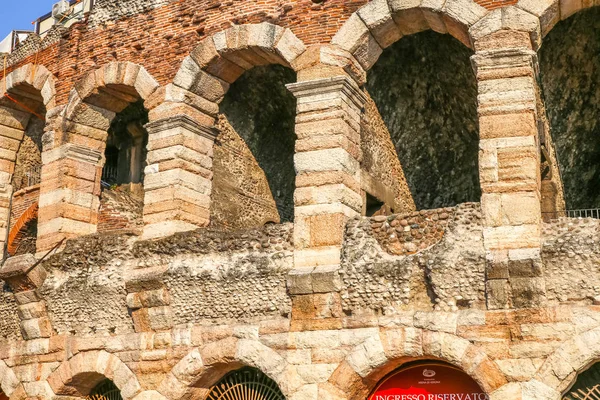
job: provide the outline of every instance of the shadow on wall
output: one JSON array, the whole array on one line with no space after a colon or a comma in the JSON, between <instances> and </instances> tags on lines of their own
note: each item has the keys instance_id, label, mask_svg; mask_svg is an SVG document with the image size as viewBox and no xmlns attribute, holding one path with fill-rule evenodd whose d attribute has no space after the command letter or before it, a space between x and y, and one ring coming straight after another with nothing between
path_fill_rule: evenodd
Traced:
<instances>
[{"instance_id":1,"label":"shadow on wall","mask_svg":"<svg viewBox=\"0 0 600 400\"><path fill-rule=\"evenodd\" d=\"M556 25L545 39L539 54L541 85L551 134L554 141L561 172L567 209L600 208L600 73L600 7L582 11Z\"/></svg>"},{"instance_id":2,"label":"shadow on wall","mask_svg":"<svg viewBox=\"0 0 600 400\"><path fill-rule=\"evenodd\" d=\"M403 38L385 51L369 73L366 88L376 105L390 133L417 209L429 209L451 206L461 203L479 201L481 195L478 167L478 129L476 80L470 62L471 50L449 35L441 35L430 30Z\"/></svg>"},{"instance_id":3,"label":"shadow on wall","mask_svg":"<svg viewBox=\"0 0 600 400\"><path fill-rule=\"evenodd\" d=\"M290 69L277 65L256 67L245 73L231 86L220 107L221 113L219 117L218 126L220 131L214 151L214 178L211 208L211 220L214 225L235 228L255 227L270 222L293 222L294 208L295 171L294 167L295 121L296 101L293 95L286 89L285 85L296 81L295 73Z\"/></svg>"}]
</instances>

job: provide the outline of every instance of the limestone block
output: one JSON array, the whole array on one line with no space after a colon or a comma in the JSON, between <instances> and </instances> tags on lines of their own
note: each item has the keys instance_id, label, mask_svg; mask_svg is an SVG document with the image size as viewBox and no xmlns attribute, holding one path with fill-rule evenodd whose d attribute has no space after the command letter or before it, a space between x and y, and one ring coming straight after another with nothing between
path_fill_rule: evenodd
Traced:
<instances>
[{"instance_id":1,"label":"limestone block","mask_svg":"<svg viewBox=\"0 0 600 400\"><path fill-rule=\"evenodd\" d=\"M534 379L534 380L527 382L522 383L522 400L532 400L555 399L559 399L561 395L560 393L544 384Z\"/></svg>"},{"instance_id":2,"label":"limestone block","mask_svg":"<svg viewBox=\"0 0 600 400\"><path fill-rule=\"evenodd\" d=\"M348 364L352 367L357 374L364 378L370 374L375 369L387 362L387 358L382 343L377 335L366 340L363 344L359 346L348 355L347 360Z\"/></svg>"},{"instance_id":3,"label":"limestone block","mask_svg":"<svg viewBox=\"0 0 600 400\"><path fill-rule=\"evenodd\" d=\"M320 266L339 265L341 256L340 251L340 246L332 246L313 248L304 248L297 245L297 249L294 253L294 268L302 268Z\"/></svg>"},{"instance_id":4,"label":"limestone block","mask_svg":"<svg viewBox=\"0 0 600 400\"><path fill-rule=\"evenodd\" d=\"M301 379L310 384L326 382L336 368L338 364L313 364L311 365L299 365L297 368L297 372Z\"/></svg>"},{"instance_id":5,"label":"limestone block","mask_svg":"<svg viewBox=\"0 0 600 400\"><path fill-rule=\"evenodd\" d=\"M237 344L236 359L248 365L254 366L269 375L274 376L282 373L285 368L286 363L284 359L275 352L258 341L254 340L240 339Z\"/></svg>"},{"instance_id":6,"label":"limestone block","mask_svg":"<svg viewBox=\"0 0 600 400\"><path fill-rule=\"evenodd\" d=\"M533 47L536 51L541 44L542 36L540 21L538 17L519 8L512 6L502 8L502 20L503 29L507 29L511 30L529 32L532 42Z\"/></svg>"},{"instance_id":7,"label":"limestone block","mask_svg":"<svg viewBox=\"0 0 600 400\"><path fill-rule=\"evenodd\" d=\"M313 269L311 283L312 281L312 289L314 293L321 293L336 292L340 291L342 286L341 279L339 273L339 267L335 265L333 266L318 266Z\"/></svg>"},{"instance_id":8,"label":"limestone block","mask_svg":"<svg viewBox=\"0 0 600 400\"><path fill-rule=\"evenodd\" d=\"M173 220L169 220L146 225L144 227L142 238L146 240L159 238L166 237L170 236L178 232L183 232L192 231L200 228L196 225L185 221Z\"/></svg>"},{"instance_id":9,"label":"limestone block","mask_svg":"<svg viewBox=\"0 0 600 400\"><path fill-rule=\"evenodd\" d=\"M426 30L430 28L430 25L424 14L423 10L421 7L421 0L388 0L393 18L402 35L406 36ZM441 18L441 14L436 15L429 9L426 11L434 22L434 26L446 33L446 30ZM443 25L436 24L435 17ZM433 26L432 29L436 30Z\"/></svg>"},{"instance_id":10,"label":"limestone block","mask_svg":"<svg viewBox=\"0 0 600 400\"><path fill-rule=\"evenodd\" d=\"M0 270L0 279L8 282L14 292L18 292L34 290L40 288L45 280L47 275L45 270L41 265L37 264L35 257L29 254L19 256L11 257L6 260Z\"/></svg>"},{"instance_id":11,"label":"limestone block","mask_svg":"<svg viewBox=\"0 0 600 400\"><path fill-rule=\"evenodd\" d=\"M537 366L534 364L533 360L527 359L507 359L505 360L496 360L495 362L501 370L506 376L510 381L529 381L535 374L537 370Z\"/></svg>"},{"instance_id":12,"label":"limestone block","mask_svg":"<svg viewBox=\"0 0 600 400\"><path fill-rule=\"evenodd\" d=\"M211 37L202 41L199 46L197 46L191 54L191 57L197 62L199 66L210 74L219 78L229 83L232 83L244 73L245 69L241 67L237 64L222 56L217 52L214 41Z\"/></svg>"},{"instance_id":13,"label":"limestone block","mask_svg":"<svg viewBox=\"0 0 600 400\"><path fill-rule=\"evenodd\" d=\"M502 9L497 9L492 11L482 18L469 29L469 33L473 40L475 42L489 35L502 29Z\"/></svg>"},{"instance_id":14,"label":"limestone block","mask_svg":"<svg viewBox=\"0 0 600 400\"><path fill-rule=\"evenodd\" d=\"M512 303L515 308L529 308L542 306L546 300L546 287L544 277L536 278L531 278L511 278L510 281L512 292Z\"/></svg>"},{"instance_id":15,"label":"limestone block","mask_svg":"<svg viewBox=\"0 0 600 400\"><path fill-rule=\"evenodd\" d=\"M288 397L291 400L317 400L319 391L318 390L318 384L308 384L303 386L295 392Z\"/></svg>"},{"instance_id":16,"label":"limestone block","mask_svg":"<svg viewBox=\"0 0 600 400\"><path fill-rule=\"evenodd\" d=\"M402 34L392 17L387 0L376 0L369 3L358 10L358 14L359 16L367 26L372 35L382 48L386 48L401 38Z\"/></svg>"},{"instance_id":17,"label":"limestone block","mask_svg":"<svg viewBox=\"0 0 600 400\"><path fill-rule=\"evenodd\" d=\"M520 384L516 382L511 382L499 388L490 394L490 400L503 400L507 399L516 400L522 400L522 389Z\"/></svg>"},{"instance_id":18,"label":"limestone block","mask_svg":"<svg viewBox=\"0 0 600 400\"><path fill-rule=\"evenodd\" d=\"M339 149L331 149L312 151L300 153L296 153L294 156L294 162L296 171L301 172L340 171L343 171L354 175L359 169L359 165L355 158L350 155L346 150L337 148Z\"/></svg>"},{"instance_id":19,"label":"limestone block","mask_svg":"<svg viewBox=\"0 0 600 400\"><path fill-rule=\"evenodd\" d=\"M145 68L140 68L133 86L142 99L147 99L152 93L158 89L160 85L158 83L146 70Z\"/></svg>"},{"instance_id":20,"label":"limestone block","mask_svg":"<svg viewBox=\"0 0 600 400\"><path fill-rule=\"evenodd\" d=\"M358 61L365 70L368 70L377 60L383 51L381 47L377 42L361 18L357 14L353 14L333 38L331 43L337 45L351 53Z\"/></svg>"},{"instance_id":21,"label":"limestone block","mask_svg":"<svg viewBox=\"0 0 600 400\"><path fill-rule=\"evenodd\" d=\"M92 127L104 131L108 130L112 121L116 114L115 112L86 103L79 103L77 107L74 109L70 120L75 123Z\"/></svg>"},{"instance_id":22,"label":"limestone block","mask_svg":"<svg viewBox=\"0 0 600 400\"><path fill-rule=\"evenodd\" d=\"M559 0L519 0L516 6L538 17L540 22L542 35L545 36L554 26L560 19L560 11Z\"/></svg>"},{"instance_id":23,"label":"limestone block","mask_svg":"<svg viewBox=\"0 0 600 400\"><path fill-rule=\"evenodd\" d=\"M15 129L19 130L23 130L26 128L30 118L31 118L31 114L26 112L16 110L11 108L5 107L0 107L0 125L4 130L4 126Z\"/></svg>"},{"instance_id":24,"label":"limestone block","mask_svg":"<svg viewBox=\"0 0 600 400\"><path fill-rule=\"evenodd\" d=\"M277 42L276 41L275 49L280 56L285 60L288 65L292 65L292 64L300 55L306 51L306 47L302 41L296 37L290 29L286 28L281 36Z\"/></svg>"},{"instance_id":25,"label":"limestone block","mask_svg":"<svg viewBox=\"0 0 600 400\"><path fill-rule=\"evenodd\" d=\"M348 206L349 207L358 211L362 209L362 198L360 195L343 184L334 184L332 185L325 185L317 187L311 187L297 188L294 193L294 201L295 205L299 206L323 204L331 204L339 202Z\"/></svg>"},{"instance_id":26,"label":"limestone block","mask_svg":"<svg viewBox=\"0 0 600 400\"><path fill-rule=\"evenodd\" d=\"M32 302L24 304L18 306L17 311L20 319L23 320L35 319L38 318L45 317L47 314L45 302L41 301L36 302Z\"/></svg>"},{"instance_id":27,"label":"limestone block","mask_svg":"<svg viewBox=\"0 0 600 400\"><path fill-rule=\"evenodd\" d=\"M163 395L169 399L178 399L184 397L184 396L188 390L188 385L178 380L172 373L168 373L166 377L161 381L158 391Z\"/></svg>"},{"instance_id":28,"label":"limestone block","mask_svg":"<svg viewBox=\"0 0 600 400\"><path fill-rule=\"evenodd\" d=\"M583 7L583 0L560 0L560 14L562 20L566 19L582 9Z\"/></svg>"},{"instance_id":29,"label":"limestone block","mask_svg":"<svg viewBox=\"0 0 600 400\"><path fill-rule=\"evenodd\" d=\"M518 248L539 248L540 244L540 228L538 224L532 225L510 226L488 227L484 227L484 239L486 243L486 248L490 250L502 250Z\"/></svg>"},{"instance_id":30,"label":"limestone block","mask_svg":"<svg viewBox=\"0 0 600 400\"><path fill-rule=\"evenodd\" d=\"M442 358L447 361L456 365L460 364L470 345L470 341L452 335L444 334L441 352Z\"/></svg>"},{"instance_id":31,"label":"limestone block","mask_svg":"<svg viewBox=\"0 0 600 400\"><path fill-rule=\"evenodd\" d=\"M32 319L21 321L20 325L23 338L27 340L42 338L47 338L51 336L53 332L50 321L47 317L42 318Z\"/></svg>"},{"instance_id":32,"label":"limestone block","mask_svg":"<svg viewBox=\"0 0 600 400\"><path fill-rule=\"evenodd\" d=\"M86 74L75 84L74 89L78 94L81 99L85 99L92 94L92 93L99 85L96 84L96 71L91 71Z\"/></svg>"},{"instance_id":33,"label":"limestone block","mask_svg":"<svg viewBox=\"0 0 600 400\"><path fill-rule=\"evenodd\" d=\"M287 287L289 294L293 295L304 294L313 294L312 274L313 268L304 268L302 269L295 269L290 271L287 276Z\"/></svg>"},{"instance_id":34,"label":"limestone block","mask_svg":"<svg viewBox=\"0 0 600 400\"><path fill-rule=\"evenodd\" d=\"M437 312L416 312L414 318L414 326L418 328L449 333L456 333L458 315L453 313Z\"/></svg>"},{"instance_id":35,"label":"limestone block","mask_svg":"<svg viewBox=\"0 0 600 400\"><path fill-rule=\"evenodd\" d=\"M254 24L248 25L248 45L259 47L264 50L272 50L283 34L285 29L277 25L265 22L258 24Z\"/></svg>"},{"instance_id":36,"label":"limestone block","mask_svg":"<svg viewBox=\"0 0 600 400\"><path fill-rule=\"evenodd\" d=\"M459 23L468 27L472 26L476 23L488 13L487 9L472 1L466 0L446 0L444 7L444 9L447 15Z\"/></svg>"},{"instance_id":37,"label":"limestone block","mask_svg":"<svg viewBox=\"0 0 600 400\"><path fill-rule=\"evenodd\" d=\"M219 105L204 98L184 89L172 84L168 84L165 88L165 102L182 103L187 104L193 107L199 111L213 117L217 115L219 110Z\"/></svg>"},{"instance_id":38,"label":"limestone block","mask_svg":"<svg viewBox=\"0 0 600 400\"><path fill-rule=\"evenodd\" d=\"M219 102L223 97L229 87L228 83L201 70L197 63L192 58L188 56L183 62L174 80L174 84L182 88L190 91L210 101Z\"/></svg>"},{"instance_id":39,"label":"limestone block","mask_svg":"<svg viewBox=\"0 0 600 400\"><path fill-rule=\"evenodd\" d=\"M487 305L489 310L506 309L510 308L511 295L510 288L507 279L494 279L492 280L487 280L486 285Z\"/></svg>"}]
</instances>

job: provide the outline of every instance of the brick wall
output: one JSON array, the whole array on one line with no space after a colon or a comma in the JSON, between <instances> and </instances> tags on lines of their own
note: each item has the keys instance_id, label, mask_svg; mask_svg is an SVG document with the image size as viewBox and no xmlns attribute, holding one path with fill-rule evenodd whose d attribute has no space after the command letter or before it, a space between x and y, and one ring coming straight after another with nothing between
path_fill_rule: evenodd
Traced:
<instances>
[{"instance_id":1,"label":"brick wall","mask_svg":"<svg viewBox=\"0 0 600 400\"><path fill-rule=\"evenodd\" d=\"M35 54L18 60L9 59L8 73L17 67L37 60L38 64L45 65L57 78L57 104L65 104L72 86L86 73L112 61L129 61L143 65L162 85L172 81L183 60L202 39L236 24L256 23L266 21L289 28L307 44L328 42L353 12L365 4L367 0L329 0L320 5L308 0L289 2L258 2L254 0L240 0L220 3L213 0L188 0L174 2L150 11L93 28L83 23L74 25L69 31L64 33L60 40Z\"/></svg>"},{"instance_id":2,"label":"brick wall","mask_svg":"<svg viewBox=\"0 0 600 400\"><path fill-rule=\"evenodd\" d=\"M40 184L25 188L14 193L12 201L11 213L10 222L10 228L11 230L15 223L22 214L33 204L38 201L39 197L39 185Z\"/></svg>"},{"instance_id":3,"label":"brick wall","mask_svg":"<svg viewBox=\"0 0 600 400\"><path fill-rule=\"evenodd\" d=\"M139 196L131 192L124 187L120 187L113 190L104 190L100 199L100 206L98 218L98 232L112 231L122 229L131 229L140 228L143 224L142 220L143 196Z\"/></svg>"}]
</instances>

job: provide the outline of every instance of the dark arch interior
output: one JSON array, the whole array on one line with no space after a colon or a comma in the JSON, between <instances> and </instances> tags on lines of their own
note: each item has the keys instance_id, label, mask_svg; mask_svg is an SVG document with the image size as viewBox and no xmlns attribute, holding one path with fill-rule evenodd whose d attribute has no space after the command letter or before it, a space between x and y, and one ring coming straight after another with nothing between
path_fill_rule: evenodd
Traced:
<instances>
[{"instance_id":1,"label":"dark arch interior","mask_svg":"<svg viewBox=\"0 0 600 400\"><path fill-rule=\"evenodd\" d=\"M451 206L464 202L479 201L481 195L478 168L478 129L476 80L470 62L471 51L450 35L443 35L429 31L405 37L386 49L368 75L366 88L373 99L389 131L417 208L422 209Z\"/></svg>"},{"instance_id":2,"label":"dark arch interior","mask_svg":"<svg viewBox=\"0 0 600 400\"><path fill-rule=\"evenodd\" d=\"M148 112L144 107L143 100L139 99L126 107L115 116L109 128L105 154L106 161L103 171L102 181L107 185L119 185L131 183L137 184L143 182L143 175L146 162L148 135L144 127L148 120Z\"/></svg>"},{"instance_id":3,"label":"dark arch interior","mask_svg":"<svg viewBox=\"0 0 600 400\"><path fill-rule=\"evenodd\" d=\"M546 37L539 53L540 73L540 81L550 130L555 146L562 179L565 200L567 209L600 208L600 24L600 7L595 7L578 13L556 25Z\"/></svg>"},{"instance_id":4,"label":"dark arch interior","mask_svg":"<svg viewBox=\"0 0 600 400\"><path fill-rule=\"evenodd\" d=\"M286 89L285 85L296 81L295 74L291 69L276 65L256 67L246 72L231 86L220 106L221 115L219 125L220 131L215 150L213 200L214 207L226 207L225 200L237 202L237 210L218 209L212 210L214 220L226 224L232 224L231 220L236 220L249 225L267 222L293 222L294 208L295 171L293 162L295 139L295 121L296 101L293 95ZM263 183L265 177L267 184Z\"/></svg>"}]
</instances>

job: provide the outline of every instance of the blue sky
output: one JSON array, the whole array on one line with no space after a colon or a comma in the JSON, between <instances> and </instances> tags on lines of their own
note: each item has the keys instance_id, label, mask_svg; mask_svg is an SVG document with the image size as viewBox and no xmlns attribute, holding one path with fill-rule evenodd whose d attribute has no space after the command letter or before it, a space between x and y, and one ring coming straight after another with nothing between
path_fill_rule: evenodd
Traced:
<instances>
[{"instance_id":1,"label":"blue sky","mask_svg":"<svg viewBox=\"0 0 600 400\"><path fill-rule=\"evenodd\" d=\"M34 26L30 23L50 11L54 2L53 0L0 0L0 41L11 31L17 29L28 30L32 30Z\"/></svg>"}]
</instances>

